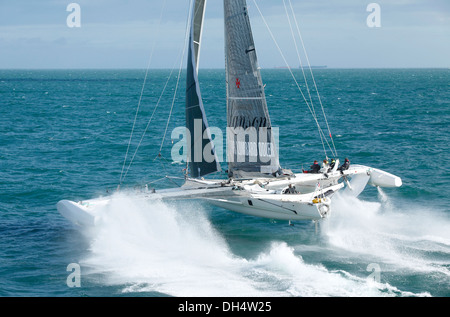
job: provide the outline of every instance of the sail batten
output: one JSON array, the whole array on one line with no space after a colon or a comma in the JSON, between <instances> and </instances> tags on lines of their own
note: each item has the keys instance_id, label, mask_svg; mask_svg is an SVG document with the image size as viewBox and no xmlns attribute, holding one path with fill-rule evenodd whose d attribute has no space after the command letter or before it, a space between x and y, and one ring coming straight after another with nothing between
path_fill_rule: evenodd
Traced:
<instances>
[{"instance_id":1,"label":"sail batten","mask_svg":"<svg viewBox=\"0 0 450 317\"><path fill-rule=\"evenodd\" d=\"M227 92L227 157L230 174L235 177L257 176L261 174L273 174L279 170L279 160L266 101L263 84L258 64L255 46L245 0L224 1L225 41Z\"/></svg>"}]
</instances>

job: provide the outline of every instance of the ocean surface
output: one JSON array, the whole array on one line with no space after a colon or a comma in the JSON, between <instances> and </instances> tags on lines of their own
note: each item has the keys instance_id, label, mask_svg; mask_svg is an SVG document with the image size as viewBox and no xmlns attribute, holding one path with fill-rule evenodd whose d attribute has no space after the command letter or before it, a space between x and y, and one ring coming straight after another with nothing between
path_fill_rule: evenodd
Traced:
<instances>
[{"instance_id":1,"label":"ocean surface","mask_svg":"<svg viewBox=\"0 0 450 317\"><path fill-rule=\"evenodd\" d=\"M180 82L164 142L163 137L172 104L176 78L172 77L129 169L128 164L160 97L170 70L150 70L130 146L121 193L115 193L121 174L145 74L144 70L0 70L0 296L215 296L219 297L364 296L450 296L450 69L316 69L314 74L339 158L385 170L402 178L403 187L378 189L370 186L356 199L335 196L331 216L316 227L313 222L289 222L252 217L191 201L186 203L138 202L132 198L145 185L157 188L173 187L182 180L160 180L167 175L182 177L185 164L171 161L172 130L184 124L184 73ZM262 70L272 125L280 128L280 161L282 166L297 171L310 166L313 160L322 160L325 154L313 119L288 70ZM85 229L75 226L58 213L56 205L60 199L83 200L114 194L115 204L102 210L103 220L96 228ZM224 70L200 70L201 89L210 126L226 128ZM79 268L79 288L71 284L74 265ZM300 69L294 72L301 79Z\"/></svg>"}]
</instances>

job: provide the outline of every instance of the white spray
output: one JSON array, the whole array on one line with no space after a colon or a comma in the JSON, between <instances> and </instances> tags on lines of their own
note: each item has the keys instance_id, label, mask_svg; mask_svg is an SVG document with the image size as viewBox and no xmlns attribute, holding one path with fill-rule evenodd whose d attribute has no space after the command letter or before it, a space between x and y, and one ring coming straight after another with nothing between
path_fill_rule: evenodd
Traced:
<instances>
[{"instance_id":1,"label":"white spray","mask_svg":"<svg viewBox=\"0 0 450 317\"><path fill-rule=\"evenodd\" d=\"M90 239L91 246L88 256L80 264L85 267L88 275L102 283L119 287L124 292L159 292L175 296L373 296L414 295L397 289L384 282L374 284L364 276L359 276L340 270L330 270L320 264L306 264L297 248L275 238L269 249L253 258L245 258L232 253L224 236L214 227L200 204L188 203L173 206L157 201L144 201L130 195L116 195L111 204L98 210L101 218ZM346 206L344 200L337 204L337 211L325 225L322 233L328 241L330 248L349 254L371 254L371 261L386 259L403 262L409 261L411 257L406 257L399 253L390 233L399 227L398 219L389 225L379 213L380 204L361 202L356 199ZM429 263L422 263L428 269ZM406 234L403 229L399 234Z\"/></svg>"}]
</instances>

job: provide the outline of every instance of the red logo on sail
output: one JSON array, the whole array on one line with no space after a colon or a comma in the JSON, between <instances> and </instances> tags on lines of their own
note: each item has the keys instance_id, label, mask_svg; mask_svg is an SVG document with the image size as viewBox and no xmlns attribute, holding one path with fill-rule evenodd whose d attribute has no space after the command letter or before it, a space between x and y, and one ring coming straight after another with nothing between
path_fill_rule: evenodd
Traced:
<instances>
[{"instance_id":1,"label":"red logo on sail","mask_svg":"<svg viewBox=\"0 0 450 317\"><path fill-rule=\"evenodd\" d=\"M236 78L236 83L235 81L236 84L236 86L239 90L240 88L241 83L239 79L240 78Z\"/></svg>"}]
</instances>

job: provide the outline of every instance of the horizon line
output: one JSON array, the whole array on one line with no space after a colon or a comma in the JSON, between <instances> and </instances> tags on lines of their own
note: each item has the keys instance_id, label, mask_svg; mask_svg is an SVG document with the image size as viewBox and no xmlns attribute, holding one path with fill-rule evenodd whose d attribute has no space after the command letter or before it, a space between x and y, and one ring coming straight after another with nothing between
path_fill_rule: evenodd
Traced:
<instances>
[{"instance_id":1,"label":"horizon line","mask_svg":"<svg viewBox=\"0 0 450 317\"><path fill-rule=\"evenodd\" d=\"M78 67L74 68L66 67L56 67L52 68L46 67L32 67L16 68L18 67L10 68L0 68L0 72L2 70L144 70L145 72L146 68L144 67L103 67L99 68L91 67ZM423 67L379 67L347 67L311 66L311 69L317 70L338 69L450 69L450 66ZM288 67L279 67L275 66L273 67L268 67L260 68L260 70L288 70ZM225 70L225 67L200 67L199 70ZM171 68L157 67L159 68L148 68L148 70L171 70ZM300 70L300 67L291 67L290 70ZM307 69L310 67L303 67L303 69Z\"/></svg>"}]
</instances>

